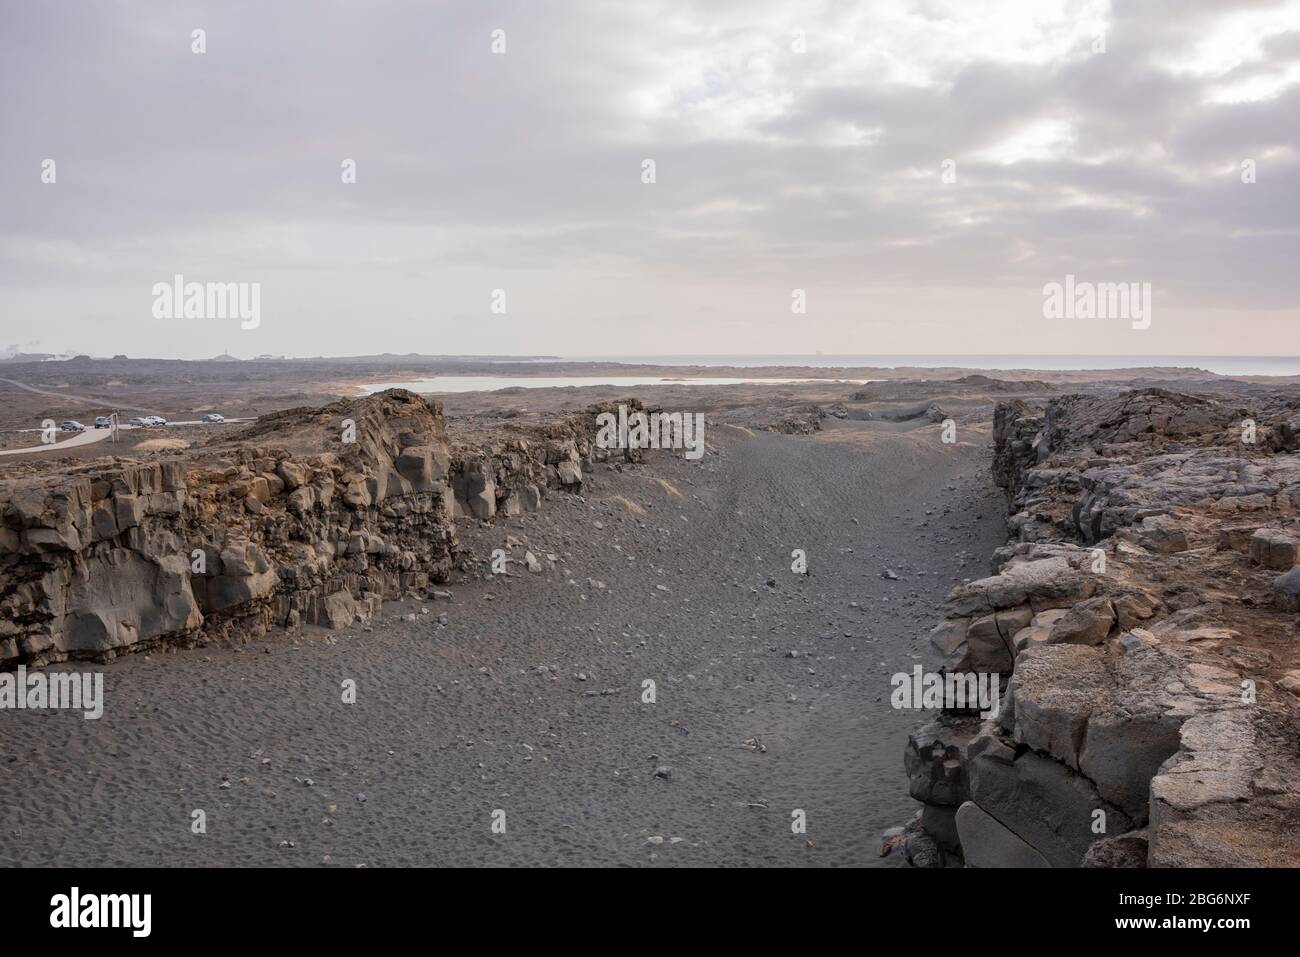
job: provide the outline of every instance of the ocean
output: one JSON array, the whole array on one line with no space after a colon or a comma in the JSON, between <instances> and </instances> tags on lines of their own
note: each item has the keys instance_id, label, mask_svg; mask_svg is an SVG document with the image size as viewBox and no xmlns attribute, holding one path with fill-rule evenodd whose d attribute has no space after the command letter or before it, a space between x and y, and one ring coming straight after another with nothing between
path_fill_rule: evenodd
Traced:
<instances>
[{"instance_id":1,"label":"ocean","mask_svg":"<svg viewBox=\"0 0 1300 957\"><path fill-rule=\"evenodd\" d=\"M613 362L681 366L691 365L749 367L798 365L825 368L850 366L901 367L952 367L978 371L1001 370L1039 370L1046 371L1097 370L1159 366L1200 369L1224 376L1257 375L1286 376L1300 375L1300 356L1140 356L1050 355L815 355L707 355L685 356L568 356L568 361Z\"/></svg>"},{"instance_id":2,"label":"ocean","mask_svg":"<svg viewBox=\"0 0 1300 957\"><path fill-rule=\"evenodd\" d=\"M834 370L850 367L898 368L903 367L937 368L944 367L982 371L1013 370L1046 371L1101 370L1152 367L1197 369L1224 376L1300 376L1300 357L1216 356L1148 356L908 355L807 355L594 356L572 356L555 359L494 359L500 363L590 362L704 368L748 368L805 366L811 375L788 378L719 376L668 377L651 375L629 375L477 376L455 375L367 384L362 387L369 393L400 387L417 393L491 391L513 387L539 388L597 386L629 387L683 382L695 385L728 385L744 383L790 383L819 379L837 379L835 375L817 374L816 370ZM849 381L860 383L872 380L854 376Z\"/></svg>"},{"instance_id":3,"label":"ocean","mask_svg":"<svg viewBox=\"0 0 1300 957\"><path fill-rule=\"evenodd\" d=\"M571 375L559 376L466 376L450 375L412 380L365 384L361 386L369 394L394 388L399 388L418 393L490 391L513 387L542 388L596 386L630 387L650 385L688 384L693 385L731 385L745 383L783 384L809 381L810 378L826 382L826 377L818 376L791 378L749 377L678 377L598 375L588 376ZM870 380L855 378L847 381L858 383Z\"/></svg>"}]
</instances>

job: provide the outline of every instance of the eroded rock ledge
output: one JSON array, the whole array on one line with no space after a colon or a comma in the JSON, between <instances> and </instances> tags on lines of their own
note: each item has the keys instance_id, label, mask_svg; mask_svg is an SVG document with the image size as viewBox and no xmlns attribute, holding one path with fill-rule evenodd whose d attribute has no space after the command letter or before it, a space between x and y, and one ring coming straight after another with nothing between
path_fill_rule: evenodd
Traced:
<instances>
[{"instance_id":1,"label":"eroded rock ledge","mask_svg":"<svg viewBox=\"0 0 1300 957\"><path fill-rule=\"evenodd\" d=\"M244 431L193 451L140 460L108 459L0 482L0 669L78 659L103 660L166 642L184 644L260 636L273 626L295 627L307 623L339 629L371 614L381 602L446 581L456 557L456 517L483 521L540 507L547 490L580 490L584 461L607 454L592 447L596 409L558 419L545 427L505 428L456 440L448 437L440 404L399 389L373 396L266 415Z\"/></svg>"},{"instance_id":2,"label":"eroded rock ledge","mask_svg":"<svg viewBox=\"0 0 1300 957\"><path fill-rule=\"evenodd\" d=\"M995 553L991 577L961 585L950 593L930 643L944 671L994 671L1004 676L1006 695L996 720L943 713L911 735L905 757L911 795L924 805L917 819L893 837L913 863L935 866L1300 866L1300 520L1300 396L1282 395L1238 409L1204 398L1149 388L1109 398L1063 396L1036 410L1020 400L999 404L995 419L995 478L1008 492L1013 540Z\"/></svg>"}]
</instances>

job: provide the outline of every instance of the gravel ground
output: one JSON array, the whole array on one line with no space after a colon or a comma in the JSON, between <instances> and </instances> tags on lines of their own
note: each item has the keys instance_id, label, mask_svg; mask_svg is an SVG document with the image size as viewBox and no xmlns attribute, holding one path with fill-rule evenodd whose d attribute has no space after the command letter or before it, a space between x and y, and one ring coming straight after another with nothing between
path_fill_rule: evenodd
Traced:
<instances>
[{"instance_id":1,"label":"gravel ground","mask_svg":"<svg viewBox=\"0 0 1300 957\"><path fill-rule=\"evenodd\" d=\"M937 427L895 432L868 422L832 421L815 436L787 436L722 427L709 431L711 453L695 464L660 453L646 466L596 469L581 497L552 493L539 513L461 532L475 563L447 600L394 602L372 626L277 635L240 648L209 648L133 657L105 666L105 716L94 722L66 712L0 712L0 865L879 865L880 832L914 813L902 768L903 745L919 714L891 710L889 676L918 662L942 597L959 580L987 575L987 556L1005 540L1002 496L990 481L988 431L964 425L958 445L942 445ZM490 576L487 559L512 536L508 574ZM806 551L810 575L791 572L793 549ZM790 830L794 809L806 812L807 835ZM341 702L344 680L356 681L356 703ZM206 834L191 833L195 809L206 814ZM655 703L642 703L644 681L655 682ZM541 560L540 572L525 569L525 550ZM496 810L504 811L505 834L492 832Z\"/></svg>"}]
</instances>

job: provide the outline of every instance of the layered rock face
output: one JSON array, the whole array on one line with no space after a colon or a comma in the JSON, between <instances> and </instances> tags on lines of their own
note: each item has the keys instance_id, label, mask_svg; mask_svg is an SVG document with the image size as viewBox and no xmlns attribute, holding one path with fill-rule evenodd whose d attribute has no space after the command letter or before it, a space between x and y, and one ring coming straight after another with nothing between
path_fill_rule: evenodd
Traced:
<instances>
[{"instance_id":1,"label":"layered rock face","mask_svg":"<svg viewBox=\"0 0 1300 957\"><path fill-rule=\"evenodd\" d=\"M1152 388L1103 399L1066 395L1037 410L1018 400L998 406L995 421L995 478L1008 490L1014 539L994 555L993 576L954 588L930 640L945 672L995 671L1005 678L1005 697L995 720L948 714L934 718L911 737L905 760L913 794L926 808L912 829L946 852L927 860L973 866L1300 866L1300 617L1297 613L1296 543L1300 540L1300 455L1296 452L1300 399L1281 395L1253 410Z\"/></svg>"},{"instance_id":2,"label":"layered rock face","mask_svg":"<svg viewBox=\"0 0 1300 957\"><path fill-rule=\"evenodd\" d=\"M458 446L448 440L440 405L398 389L371 397L276 413L215 445L151 461L102 459L80 467L0 482L0 668L81 658L103 659L163 642L189 643L260 636L270 627L315 624L338 629L372 613L381 601L445 581L454 564L456 515L483 519L541 506L544 489L581 488L583 459L590 454L591 419L577 415L543 430Z\"/></svg>"}]
</instances>

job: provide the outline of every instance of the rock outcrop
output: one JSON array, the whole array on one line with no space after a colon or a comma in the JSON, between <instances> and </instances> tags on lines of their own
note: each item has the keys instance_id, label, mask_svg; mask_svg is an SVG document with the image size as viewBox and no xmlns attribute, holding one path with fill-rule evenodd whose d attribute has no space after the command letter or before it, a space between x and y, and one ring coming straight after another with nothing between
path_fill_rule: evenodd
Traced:
<instances>
[{"instance_id":1,"label":"rock outcrop","mask_svg":"<svg viewBox=\"0 0 1300 957\"><path fill-rule=\"evenodd\" d=\"M274 413L213 445L149 460L110 459L0 482L0 669L75 659L102 659L167 642L186 644L260 636L270 627L311 624L338 629L373 613L384 599L425 590L450 575L456 549L455 518L484 520L540 508L546 490L578 490L583 482L582 462L592 456L593 415L573 415L542 429L499 432L457 443L448 438L440 405L399 389L369 397Z\"/></svg>"},{"instance_id":2,"label":"rock outcrop","mask_svg":"<svg viewBox=\"0 0 1300 957\"><path fill-rule=\"evenodd\" d=\"M944 672L993 672L1005 678L1004 700L997 718L981 722L953 713L931 719L910 741L904 760L924 828L932 809L956 809L957 858L970 866L1300 866L1300 622L1297 618L1300 463L1294 444L1297 396L1278 396L1262 408L1237 407L1201 397L1148 388L1111 397L1062 396L1038 410L1019 400L998 405L994 425L994 477L1008 493L1014 539L994 554L992 576L953 588L931 638L932 651ZM946 825L931 835L936 842L948 836Z\"/></svg>"}]
</instances>

